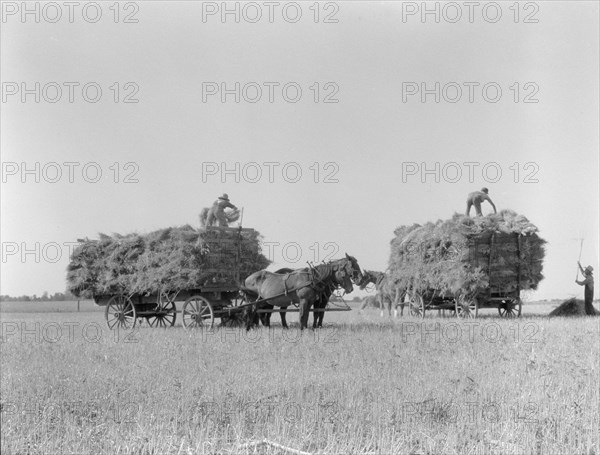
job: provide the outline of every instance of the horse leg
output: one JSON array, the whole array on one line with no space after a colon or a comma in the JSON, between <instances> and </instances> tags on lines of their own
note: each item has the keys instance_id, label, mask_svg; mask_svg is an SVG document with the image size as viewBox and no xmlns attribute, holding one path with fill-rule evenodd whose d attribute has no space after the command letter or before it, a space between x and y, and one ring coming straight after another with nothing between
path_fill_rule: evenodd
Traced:
<instances>
[{"instance_id":1,"label":"horse leg","mask_svg":"<svg viewBox=\"0 0 600 455\"><path fill-rule=\"evenodd\" d=\"M313 328L322 328L324 313L323 311L316 311L318 310L326 308L322 301L317 301L319 302L315 302L314 307L313 324Z\"/></svg>"},{"instance_id":2,"label":"horse leg","mask_svg":"<svg viewBox=\"0 0 600 455\"><path fill-rule=\"evenodd\" d=\"M280 312L280 314L282 327L287 329L288 327L286 319L286 313L287 312L284 311ZM283 309L288 309L286 308L280 308Z\"/></svg>"},{"instance_id":3,"label":"horse leg","mask_svg":"<svg viewBox=\"0 0 600 455\"><path fill-rule=\"evenodd\" d=\"M403 317L403 312L405 307L407 295L407 290L403 291L400 300L400 309L401 309L400 313L400 317Z\"/></svg>"},{"instance_id":4,"label":"horse leg","mask_svg":"<svg viewBox=\"0 0 600 455\"><path fill-rule=\"evenodd\" d=\"M270 327L270 322L271 314L273 313L268 312L266 313L260 313L260 319L264 327ZM274 308L272 305L266 304L264 305L263 305L261 309L270 310Z\"/></svg>"},{"instance_id":5,"label":"horse leg","mask_svg":"<svg viewBox=\"0 0 600 455\"><path fill-rule=\"evenodd\" d=\"M248 331L258 324L259 316L256 312L254 308L250 307L243 310L243 314L246 320L246 330Z\"/></svg>"},{"instance_id":6,"label":"horse leg","mask_svg":"<svg viewBox=\"0 0 600 455\"><path fill-rule=\"evenodd\" d=\"M318 313L318 327L321 328L322 328L324 317L325 312L323 311L322 311ZM324 310L326 306L326 302L320 305L320 308Z\"/></svg>"},{"instance_id":7,"label":"horse leg","mask_svg":"<svg viewBox=\"0 0 600 455\"><path fill-rule=\"evenodd\" d=\"M300 300L299 309L299 315L301 330L308 329L308 320L312 303L309 299L304 298Z\"/></svg>"},{"instance_id":8,"label":"horse leg","mask_svg":"<svg viewBox=\"0 0 600 455\"><path fill-rule=\"evenodd\" d=\"M380 310L380 315L383 319L384 315L384 304L383 297L380 293L376 298L377 298Z\"/></svg>"},{"instance_id":9,"label":"horse leg","mask_svg":"<svg viewBox=\"0 0 600 455\"><path fill-rule=\"evenodd\" d=\"M316 300L313 306L313 329L315 329L322 326L322 312L318 312L317 310L322 308L323 306L322 304L323 296L320 296L318 300Z\"/></svg>"}]
</instances>

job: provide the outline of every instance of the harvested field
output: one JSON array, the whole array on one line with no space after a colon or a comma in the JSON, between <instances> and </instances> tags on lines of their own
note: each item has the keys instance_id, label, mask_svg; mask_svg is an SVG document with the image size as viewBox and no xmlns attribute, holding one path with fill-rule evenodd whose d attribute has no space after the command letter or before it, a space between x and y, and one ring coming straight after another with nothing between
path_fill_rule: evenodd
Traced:
<instances>
[{"instance_id":1,"label":"harvested field","mask_svg":"<svg viewBox=\"0 0 600 455\"><path fill-rule=\"evenodd\" d=\"M454 319L422 320L409 318L381 321L378 310L366 310L362 315L355 311L329 317L330 327L301 335L293 318L290 331L258 329L249 333L230 329L187 332L179 326L166 330L141 328L128 333L107 331L99 313L43 314L2 314L3 336L0 388L2 393L2 453L186 453L285 454L279 449L263 445L257 453L243 444L264 439L308 453L431 453L456 454L597 453L599 356L597 347L598 325L593 318L570 320L531 316L512 321L490 317L465 323Z\"/></svg>"}]
</instances>

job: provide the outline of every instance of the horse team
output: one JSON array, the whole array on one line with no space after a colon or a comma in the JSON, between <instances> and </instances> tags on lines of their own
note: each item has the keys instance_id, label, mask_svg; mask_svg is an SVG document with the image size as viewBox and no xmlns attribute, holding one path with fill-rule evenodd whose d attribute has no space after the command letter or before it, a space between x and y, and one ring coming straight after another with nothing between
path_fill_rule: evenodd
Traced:
<instances>
[{"instance_id":1,"label":"horse team","mask_svg":"<svg viewBox=\"0 0 600 455\"><path fill-rule=\"evenodd\" d=\"M367 270L363 272L355 258L346 254L345 258L314 266L298 269L283 268L273 272L265 270L258 271L247 277L241 290L249 301L257 304L250 307L246 318L248 329L261 323L269 328L273 308L278 307L285 310L291 305L298 305L301 330L307 328L310 309L314 307L313 329L322 327L325 309L331 296L336 289L341 288L347 293L353 292L353 284L364 290L370 283L374 285L376 292L376 298L383 314L385 306L391 316L393 306L397 316L399 305L402 317L408 291L395 285L386 273ZM282 327L287 328L286 312L281 310L280 314ZM259 313L258 310L268 310Z\"/></svg>"},{"instance_id":2,"label":"horse team","mask_svg":"<svg viewBox=\"0 0 600 455\"><path fill-rule=\"evenodd\" d=\"M271 272L264 270L258 271L247 277L241 290L250 302L258 302L251 306L247 318L247 328L257 325L259 320L266 326L269 326L271 313L264 313L258 314L257 310L262 309L272 310L275 306L286 310L291 304L298 304L301 330L307 328L310 309L315 306L313 328L322 326L324 309L335 289L341 288L347 293L353 292L353 283L360 285L364 282L364 276L356 259L346 254L345 258L297 270L281 269L276 272ZM280 312L282 327L287 327L285 312Z\"/></svg>"}]
</instances>

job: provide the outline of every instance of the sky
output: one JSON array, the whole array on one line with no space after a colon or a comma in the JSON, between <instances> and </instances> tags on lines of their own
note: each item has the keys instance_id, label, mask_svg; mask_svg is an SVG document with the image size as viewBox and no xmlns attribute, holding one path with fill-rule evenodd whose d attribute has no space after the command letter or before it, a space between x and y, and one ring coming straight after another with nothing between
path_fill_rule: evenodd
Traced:
<instances>
[{"instance_id":1,"label":"sky","mask_svg":"<svg viewBox=\"0 0 600 455\"><path fill-rule=\"evenodd\" d=\"M542 284L527 299L564 298L584 294L575 281L581 242L581 262L599 270L599 4L595 2L501 2L471 9L463 2L428 2L424 16L421 2L281 2L273 7L266 2L227 2L224 16L222 2L151 2L82 2L71 10L63 3L2 3L0 138L2 166L1 219L1 294L17 295L64 291L69 252L78 238L97 238L98 233L143 233L170 226L198 223L198 213L224 192L243 212L243 226L257 229L264 237L264 250L273 262L272 269L340 257L346 252L356 257L363 269L386 270L395 227L444 219L465 210L466 194L485 186L498 209L511 209L528 217L548 243Z\"/></svg>"}]
</instances>

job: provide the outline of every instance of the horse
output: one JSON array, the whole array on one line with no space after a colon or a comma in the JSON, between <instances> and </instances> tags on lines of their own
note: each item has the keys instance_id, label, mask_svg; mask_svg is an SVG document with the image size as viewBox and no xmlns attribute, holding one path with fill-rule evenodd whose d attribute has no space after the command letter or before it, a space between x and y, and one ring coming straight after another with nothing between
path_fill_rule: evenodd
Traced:
<instances>
[{"instance_id":1,"label":"horse","mask_svg":"<svg viewBox=\"0 0 600 455\"><path fill-rule=\"evenodd\" d=\"M387 305L389 317L392 317L392 306L394 306L394 314L396 318L398 315L398 306L401 306L400 315L402 318L405 304L406 290L403 290L399 287L394 285L389 276L382 272L364 270L363 277L358 286L362 291L369 283L373 283L377 292L375 297L381 310L381 317L384 317L384 310ZM367 302L366 299L361 308L361 311L366 306Z\"/></svg>"},{"instance_id":2,"label":"horse","mask_svg":"<svg viewBox=\"0 0 600 455\"><path fill-rule=\"evenodd\" d=\"M353 289L352 281L362 281L362 273L356 259L346 254L345 258L283 274L279 274L262 270L254 273L245 279L244 285L241 289L251 301L265 300L260 304L261 308L266 306L286 308L293 303L299 303L299 315L301 330L307 328L310 307L317 302L322 305L323 295L330 295L337 287L341 287L349 294ZM253 325L255 318L249 317L247 330ZM281 313L283 327L287 328L284 313ZM270 324L270 318L264 318L263 322Z\"/></svg>"},{"instance_id":3,"label":"horse","mask_svg":"<svg viewBox=\"0 0 600 455\"><path fill-rule=\"evenodd\" d=\"M331 289L326 289L317 298L313 305L314 310L313 315L313 329L322 328L325 311L315 311L321 309L325 309L333 292ZM260 314L260 320L263 325L267 327L270 327L271 312L269 312ZM281 268L272 273L279 274L285 274L294 272L294 269L288 268ZM286 316L286 312L280 312L282 326L287 328ZM265 309L272 310L274 305L267 304L262 307ZM309 269L305 268L300 270L305 271Z\"/></svg>"}]
</instances>

